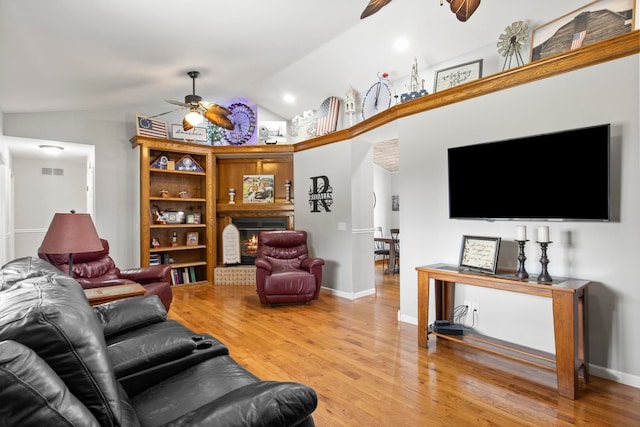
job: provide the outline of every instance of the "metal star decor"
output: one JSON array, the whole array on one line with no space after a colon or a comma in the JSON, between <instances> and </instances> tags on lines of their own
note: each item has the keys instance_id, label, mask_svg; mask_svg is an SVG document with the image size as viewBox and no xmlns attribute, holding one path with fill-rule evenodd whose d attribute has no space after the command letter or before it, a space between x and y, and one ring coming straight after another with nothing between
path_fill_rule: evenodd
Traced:
<instances>
[{"instance_id":1,"label":"metal star decor","mask_svg":"<svg viewBox=\"0 0 640 427\"><path fill-rule=\"evenodd\" d=\"M498 49L498 53L505 57L505 60L503 66L503 72L507 67L507 60L510 68L513 56L515 56L517 66L525 64L520 53L521 48L525 43L528 36L528 25L522 21L516 21L505 28L505 32L499 36L499 40L497 44Z\"/></svg>"}]
</instances>

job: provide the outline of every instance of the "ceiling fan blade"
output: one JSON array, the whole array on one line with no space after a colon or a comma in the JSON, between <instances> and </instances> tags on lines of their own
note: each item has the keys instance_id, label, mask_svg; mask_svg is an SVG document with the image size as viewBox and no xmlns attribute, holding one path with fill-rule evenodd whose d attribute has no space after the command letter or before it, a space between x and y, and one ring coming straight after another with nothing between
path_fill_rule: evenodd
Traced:
<instances>
[{"instance_id":1,"label":"ceiling fan blade","mask_svg":"<svg viewBox=\"0 0 640 427\"><path fill-rule=\"evenodd\" d=\"M224 115L221 115L215 112L208 110L204 112L205 118L215 125L223 128L229 130L233 130L234 126L233 122Z\"/></svg>"},{"instance_id":2,"label":"ceiling fan blade","mask_svg":"<svg viewBox=\"0 0 640 427\"><path fill-rule=\"evenodd\" d=\"M370 2L362 13L360 19L363 19L377 12L383 7L388 4L392 0L370 0Z\"/></svg>"},{"instance_id":3,"label":"ceiling fan blade","mask_svg":"<svg viewBox=\"0 0 640 427\"><path fill-rule=\"evenodd\" d=\"M227 108L217 104L204 101L199 104L202 108L204 112L205 111L223 116L227 116L231 114L231 111Z\"/></svg>"},{"instance_id":4,"label":"ceiling fan blade","mask_svg":"<svg viewBox=\"0 0 640 427\"><path fill-rule=\"evenodd\" d=\"M168 100L164 100L167 102L171 104L178 105L184 107L191 107L191 105L180 101Z\"/></svg>"},{"instance_id":5,"label":"ceiling fan blade","mask_svg":"<svg viewBox=\"0 0 640 427\"><path fill-rule=\"evenodd\" d=\"M165 112L151 116L148 116L148 118L153 118L157 117L174 112L175 111L181 110L184 108L179 108L175 109Z\"/></svg>"},{"instance_id":6,"label":"ceiling fan blade","mask_svg":"<svg viewBox=\"0 0 640 427\"><path fill-rule=\"evenodd\" d=\"M456 14L459 21L463 22L467 21L476 10L480 4L480 0L446 0L450 3L451 11Z\"/></svg>"}]
</instances>

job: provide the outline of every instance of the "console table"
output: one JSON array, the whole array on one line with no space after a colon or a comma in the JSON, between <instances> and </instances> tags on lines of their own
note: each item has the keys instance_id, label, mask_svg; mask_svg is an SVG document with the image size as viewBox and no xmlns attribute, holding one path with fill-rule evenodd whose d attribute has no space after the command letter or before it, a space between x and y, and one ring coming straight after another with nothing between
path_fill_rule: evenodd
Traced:
<instances>
[{"instance_id":1,"label":"console table","mask_svg":"<svg viewBox=\"0 0 640 427\"><path fill-rule=\"evenodd\" d=\"M447 339L534 365L556 371L559 395L575 400L578 390L578 379L580 375L586 384L589 380L587 330L586 314L588 281L568 278L554 279L552 284L539 283L533 278L521 280L512 273L485 274L463 270L456 266L441 264L416 267L418 274L418 343L422 348L427 346L428 334L432 333L440 338ZM555 338L555 355L519 346L471 332L458 336L441 334L430 331L428 323L429 287L431 279L434 283L436 320L450 320L453 313L455 283L552 298L554 332Z\"/></svg>"}]
</instances>

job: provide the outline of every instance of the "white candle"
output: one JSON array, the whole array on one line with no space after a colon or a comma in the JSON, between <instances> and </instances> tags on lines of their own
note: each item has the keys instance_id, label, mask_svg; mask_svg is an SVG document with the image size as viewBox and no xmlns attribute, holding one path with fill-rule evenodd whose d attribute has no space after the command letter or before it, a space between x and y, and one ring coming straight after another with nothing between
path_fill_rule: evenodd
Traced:
<instances>
[{"instance_id":1,"label":"white candle","mask_svg":"<svg viewBox=\"0 0 640 427\"><path fill-rule=\"evenodd\" d=\"M549 227L547 226L540 226L538 229L538 242L545 243L549 242Z\"/></svg>"},{"instance_id":2,"label":"white candle","mask_svg":"<svg viewBox=\"0 0 640 427\"><path fill-rule=\"evenodd\" d=\"M517 226L516 231L516 240L519 241L526 241L527 237L526 236L526 226Z\"/></svg>"}]
</instances>

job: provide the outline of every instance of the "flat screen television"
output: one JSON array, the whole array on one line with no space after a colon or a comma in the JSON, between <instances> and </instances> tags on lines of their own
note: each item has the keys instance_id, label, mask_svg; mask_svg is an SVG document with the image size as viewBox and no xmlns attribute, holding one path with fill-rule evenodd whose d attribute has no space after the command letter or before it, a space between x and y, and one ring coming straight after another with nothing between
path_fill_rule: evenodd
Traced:
<instances>
[{"instance_id":1,"label":"flat screen television","mask_svg":"<svg viewBox=\"0 0 640 427\"><path fill-rule=\"evenodd\" d=\"M451 219L520 220L609 221L611 212L610 203L610 170L609 166L610 124L594 126L492 142L458 147L448 148L448 174L449 214Z\"/></svg>"}]
</instances>

